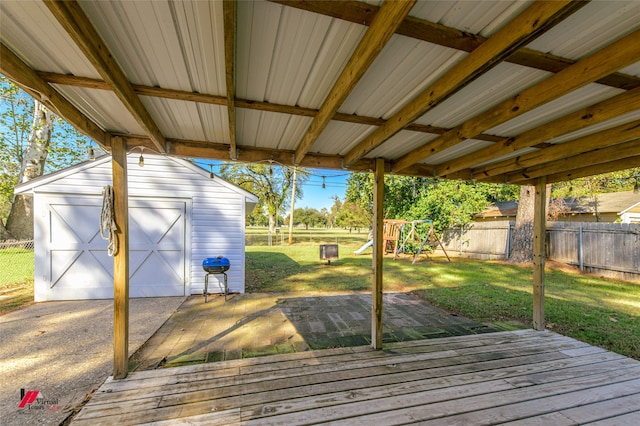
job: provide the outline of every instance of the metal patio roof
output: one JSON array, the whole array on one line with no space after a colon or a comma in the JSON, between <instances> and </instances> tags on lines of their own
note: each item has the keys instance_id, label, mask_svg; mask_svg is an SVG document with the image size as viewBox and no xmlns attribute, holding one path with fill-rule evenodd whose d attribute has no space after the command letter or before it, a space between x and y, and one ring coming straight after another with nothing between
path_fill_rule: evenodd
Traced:
<instances>
[{"instance_id":1,"label":"metal patio roof","mask_svg":"<svg viewBox=\"0 0 640 426\"><path fill-rule=\"evenodd\" d=\"M129 147L142 146L167 155L346 169L356 171L373 169L374 157L384 158L389 172L410 175L525 184L545 175L550 182L640 166L640 1L369 1L59 1L3 0L0 4L0 71L108 150L111 136L124 137Z\"/></svg>"}]
</instances>

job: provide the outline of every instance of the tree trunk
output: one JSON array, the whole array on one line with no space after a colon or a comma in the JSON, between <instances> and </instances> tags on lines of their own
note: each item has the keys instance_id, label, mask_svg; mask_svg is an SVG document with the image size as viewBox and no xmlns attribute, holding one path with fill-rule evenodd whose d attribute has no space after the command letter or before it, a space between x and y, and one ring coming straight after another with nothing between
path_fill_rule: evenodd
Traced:
<instances>
[{"instance_id":1,"label":"tree trunk","mask_svg":"<svg viewBox=\"0 0 640 426\"><path fill-rule=\"evenodd\" d=\"M13 239L13 238L8 232L2 220L2 218L0 218L0 241L4 241L6 240Z\"/></svg>"},{"instance_id":2,"label":"tree trunk","mask_svg":"<svg viewBox=\"0 0 640 426\"><path fill-rule=\"evenodd\" d=\"M534 216L535 186L521 186L515 225L511 247L511 252L508 261L512 263L531 263L533 260L533 244L534 230L533 222ZM551 191L549 184L547 187L546 203L549 204L550 193Z\"/></svg>"},{"instance_id":3,"label":"tree trunk","mask_svg":"<svg viewBox=\"0 0 640 426\"><path fill-rule=\"evenodd\" d=\"M54 122L53 114L40 102L34 101L34 114L31 133L30 131L29 143L24 156L18 181L19 184L27 182L43 175L45 163L51 138ZM33 239L33 197L30 195L15 195L7 221L6 229L15 239Z\"/></svg>"},{"instance_id":4,"label":"tree trunk","mask_svg":"<svg viewBox=\"0 0 640 426\"><path fill-rule=\"evenodd\" d=\"M269 213L268 215L269 223L269 234L275 234L276 230L276 216Z\"/></svg>"}]
</instances>

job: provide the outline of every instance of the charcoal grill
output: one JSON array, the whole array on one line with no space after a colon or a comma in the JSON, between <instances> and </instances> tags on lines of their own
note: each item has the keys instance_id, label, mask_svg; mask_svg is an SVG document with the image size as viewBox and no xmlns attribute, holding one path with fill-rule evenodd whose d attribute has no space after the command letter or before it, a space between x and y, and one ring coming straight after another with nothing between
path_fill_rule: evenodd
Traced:
<instances>
[{"instance_id":1,"label":"charcoal grill","mask_svg":"<svg viewBox=\"0 0 640 426\"><path fill-rule=\"evenodd\" d=\"M202 267L206 273L205 278L204 290L203 291L205 302L206 304L208 297L208 284L210 275L223 275L224 277L223 281L224 285L224 296L226 302L228 293L227 276L226 271L230 268L230 264L229 259L221 256L216 257L208 258L203 260Z\"/></svg>"}]
</instances>

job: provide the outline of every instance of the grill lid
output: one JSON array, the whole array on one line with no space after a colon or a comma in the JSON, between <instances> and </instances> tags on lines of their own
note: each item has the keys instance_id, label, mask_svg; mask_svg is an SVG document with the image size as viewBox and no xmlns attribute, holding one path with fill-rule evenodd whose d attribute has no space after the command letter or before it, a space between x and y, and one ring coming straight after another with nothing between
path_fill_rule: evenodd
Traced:
<instances>
[{"instance_id":1,"label":"grill lid","mask_svg":"<svg viewBox=\"0 0 640 426\"><path fill-rule=\"evenodd\" d=\"M202 266L205 271L209 273L222 273L227 271L230 267L230 263L228 258L221 256L216 257L208 258L203 260Z\"/></svg>"}]
</instances>

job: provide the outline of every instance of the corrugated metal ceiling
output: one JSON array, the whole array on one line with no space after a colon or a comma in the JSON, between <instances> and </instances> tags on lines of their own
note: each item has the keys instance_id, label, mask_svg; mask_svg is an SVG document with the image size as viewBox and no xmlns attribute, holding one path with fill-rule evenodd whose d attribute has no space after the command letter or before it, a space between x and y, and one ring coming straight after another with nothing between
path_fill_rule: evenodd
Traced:
<instances>
[{"instance_id":1,"label":"corrugated metal ceiling","mask_svg":"<svg viewBox=\"0 0 640 426\"><path fill-rule=\"evenodd\" d=\"M295 152L313 120L307 116L291 114L291 108L320 109L369 27L362 21L351 19L345 10L322 13L266 1L240 1L236 3L235 36L235 98L269 105L275 112L236 107L235 133L238 146ZM165 138L229 145L231 138L226 104L227 90L225 67L225 24L222 2L216 1L80 1L80 5L131 84L216 96L218 105L144 95L140 99ZM338 109L339 113L354 116L355 123L332 120L313 143L308 152L343 157L374 132L371 120L389 119L468 56L468 52L395 33ZM547 71L503 61L416 119L414 124L437 127L441 130L402 130L365 155L365 159L380 157L393 162L436 138L437 134L460 125L552 75ZM101 76L42 2L4 0L0 5L1 42L34 70L101 80ZM527 45L529 49L571 60L579 60L640 29L640 1L592 1ZM481 37L491 37L535 2L529 1L419 1L410 12L411 17ZM511 137L623 92L613 87L592 83L485 131L487 135ZM146 131L111 91L56 84L55 88L105 131L144 136ZM439 152L421 162L432 165L445 163L492 144L480 136ZM627 116L579 131L579 135L590 134L636 116L631 112ZM640 61L619 70L631 76L640 77ZM358 3L335 3L346 10ZM367 1L367 5L382 6L382 1ZM494 162L505 158L499 153Z\"/></svg>"}]
</instances>

